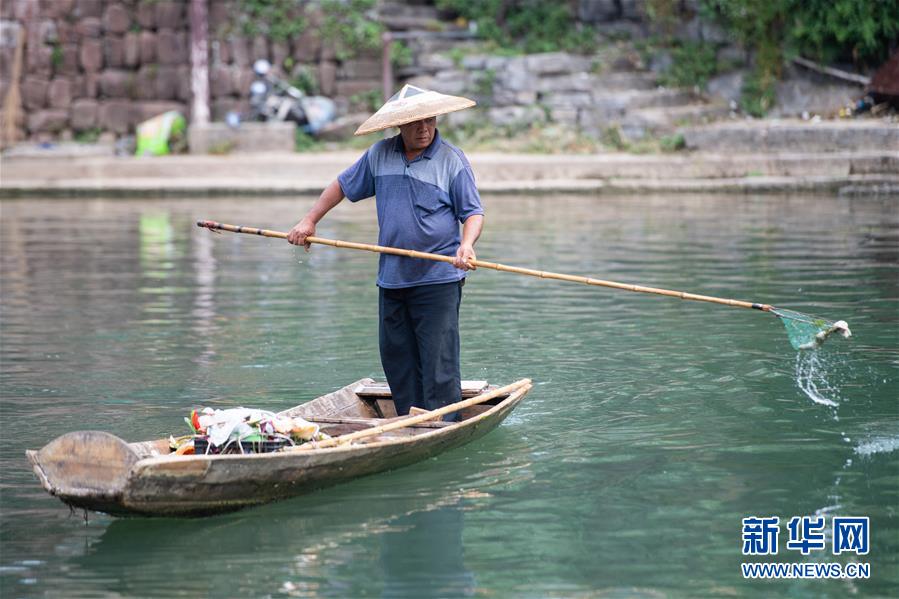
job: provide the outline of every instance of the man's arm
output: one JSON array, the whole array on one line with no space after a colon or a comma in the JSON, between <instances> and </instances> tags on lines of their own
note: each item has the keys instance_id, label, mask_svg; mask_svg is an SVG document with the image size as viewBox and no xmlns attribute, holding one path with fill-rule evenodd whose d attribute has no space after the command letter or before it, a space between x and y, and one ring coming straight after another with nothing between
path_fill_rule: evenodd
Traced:
<instances>
[{"instance_id":1,"label":"man's arm","mask_svg":"<svg viewBox=\"0 0 899 599\"><path fill-rule=\"evenodd\" d=\"M315 236L316 225L328 212L343 200L344 194L339 183L336 179L326 187L318 199L303 218L289 231L287 239L293 245L304 245L308 252L311 243L306 242L306 236Z\"/></svg>"},{"instance_id":2,"label":"man's arm","mask_svg":"<svg viewBox=\"0 0 899 599\"><path fill-rule=\"evenodd\" d=\"M454 265L458 268L466 270L476 270L475 266L468 262L476 260L476 256L473 246L478 239L482 230L484 218L482 214L470 215L464 222L461 242L456 254Z\"/></svg>"}]
</instances>

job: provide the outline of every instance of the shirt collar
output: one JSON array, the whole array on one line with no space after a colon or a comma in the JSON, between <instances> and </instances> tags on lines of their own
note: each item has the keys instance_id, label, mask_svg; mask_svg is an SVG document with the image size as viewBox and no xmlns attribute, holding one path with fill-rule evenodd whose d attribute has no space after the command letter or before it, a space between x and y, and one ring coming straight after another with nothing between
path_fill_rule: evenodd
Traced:
<instances>
[{"instance_id":1,"label":"shirt collar","mask_svg":"<svg viewBox=\"0 0 899 599\"><path fill-rule=\"evenodd\" d=\"M438 130L435 129L435 133L434 138L429 146L425 150L422 155L425 159L431 159L439 148L442 141Z\"/></svg>"},{"instance_id":2,"label":"shirt collar","mask_svg":"<svg viewBox=\"0 0 899 599\"><path fill-rule=\"evenodd\" d=\"M416 159L420 158L431 159L437 151L442 143L442 139L439 133L439 130L435 130L434 138L431 143ZM401 135L397 135L394 147L394 151L404 153L405 149Z\"/></svg>"}]
</instances>

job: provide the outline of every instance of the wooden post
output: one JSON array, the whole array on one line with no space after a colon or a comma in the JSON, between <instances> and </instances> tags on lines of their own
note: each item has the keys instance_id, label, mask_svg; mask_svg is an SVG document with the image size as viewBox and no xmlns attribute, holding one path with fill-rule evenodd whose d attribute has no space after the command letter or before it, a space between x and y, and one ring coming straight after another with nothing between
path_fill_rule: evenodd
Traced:
<instances>
[{"instance_id":1,"label":"wooden post","mask_svg":"<svg viewBox=\"0 0 899 599\"><path fill-rule=\"evenodd\" d=\"M208 33L207 0L191 0L190 9L191 43L191 89L193 97L191 112L191 123L200 125L208 124L210 120L209 99L208 56Z\"/></svg>"},{"instance_id":2,"label":"wooden post","mask_svg":"<svg viewBox=\"0 0 899 599\"><path fill-rule=\"evenodd\" d=\"M16 30L16 44L14 54L11 77L8 83L9 87L4 100L2 112L3 125L2 130L2 138L0 138L0 147L4 148L12 146L18 141L18 125L22 112L22 103L20 89L20 81L22 73L23 57L26 38L26 31L24 27L20 27Z\"/></svg>"},{"instance_id":3,"label":"wooden post","mask_svg":"<svg viewBox=\"0 0 899 599\"><path fill-rule=\"evenodd\" d=\"M385 103L393 94L394 80L391 56L392 52L393 37L390 32L384 32L382 36L382 88Z\"/></svg>"}]
</instances>

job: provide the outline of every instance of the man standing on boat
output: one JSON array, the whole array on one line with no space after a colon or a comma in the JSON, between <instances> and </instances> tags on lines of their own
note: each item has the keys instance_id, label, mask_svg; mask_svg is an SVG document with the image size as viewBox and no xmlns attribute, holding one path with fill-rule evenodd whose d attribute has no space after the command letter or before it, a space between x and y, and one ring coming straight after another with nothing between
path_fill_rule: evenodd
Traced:
<instances>
[{"instance_id":1,"label":"man standing on boat","mask_svg":"<svg viewBox=\"0 0 899 599\"><path fill-rule=\"evenodd\" d=\"M469 262L476 259L474 245L481 233L484 213L469 161L460 150L443 140L436 128L436 116L475 106L474 101L406 85L354 132L357 136L399 126L400 134L373 144L360 159L329 184L307 214L288 232L289 243L310 247L305 237L315 235L316 224L345 197L354 202L375 196L379 227L379 245L454 256L453 264L380 253L377 283L379 290L379 341L381 361L399 415L406 414L412 406L432 410L461 400L460 351L458 317L465 272L474 268Z\"/></svg>"}]
</instances>

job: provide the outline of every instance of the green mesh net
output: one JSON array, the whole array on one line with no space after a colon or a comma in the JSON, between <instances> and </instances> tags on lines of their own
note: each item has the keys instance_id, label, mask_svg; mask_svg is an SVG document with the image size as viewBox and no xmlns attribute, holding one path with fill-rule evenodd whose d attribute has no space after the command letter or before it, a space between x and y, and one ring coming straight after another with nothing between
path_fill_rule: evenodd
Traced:
<instances>
[{"instance_id":1,"label":"green mesh net","mask_svg":"<svg viewBox=\"0 0 899 599\"><path fill-rule=\"evenodd\" d=\"M794 349L814 349L823 343L830 335L837 333L848 338L851 334L845 321L832 321L790 310L776 308L771 310L781 321L785 327L791 344Z\"/></svg>"}]
</instances>

